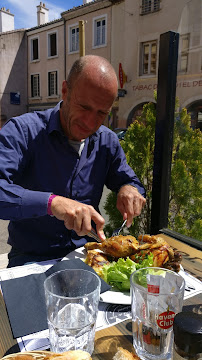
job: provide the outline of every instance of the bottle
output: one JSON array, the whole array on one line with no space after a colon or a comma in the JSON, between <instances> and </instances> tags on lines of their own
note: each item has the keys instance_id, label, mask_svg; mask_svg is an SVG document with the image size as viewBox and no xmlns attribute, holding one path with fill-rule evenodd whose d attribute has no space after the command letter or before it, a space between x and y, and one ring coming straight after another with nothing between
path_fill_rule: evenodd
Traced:
<instances>
[{"instance_id":1,"label":"bottle","mask_svg":"<svg viewBox=\"0 0 202 360\"><path fill-rule=\"evenodd\" d=\"M197 360L202 359L202 315L192 312L184 312L179 313L175 316L173 325L174 339L173 360L180 360L184 359L191 360Z\"/></svg>"}]
</instances>

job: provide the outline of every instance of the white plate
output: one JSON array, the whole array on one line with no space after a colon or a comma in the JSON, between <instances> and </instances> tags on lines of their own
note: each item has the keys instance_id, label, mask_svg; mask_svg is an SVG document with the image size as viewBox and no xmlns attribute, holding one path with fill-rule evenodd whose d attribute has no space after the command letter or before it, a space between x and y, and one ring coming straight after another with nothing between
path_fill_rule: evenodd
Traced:
<instances>
[{"instance_id":1,"label":"white plate","mask_svg":"<svg viewBox=\"0 0 202 360\"><path fill-rule=\"evenodd\" d=\"M100 301L107 303L115 304L130 305L131 303L131 301L130 292L122 292L118 290L108 290L100 295ZM86 251L84 247L80 247L67 255L63 260L68 259L76 259L74 258L85 259L86 257ZM180 264L181 269L179 272L179 273L183 278L184 276L184 270L182 266Z\"/></svg>"},{"instance_id":2,"label":"white plate","mask_svg":"<svg viewBox=\"0 0 202 360\"><path fill-rule=\"evenodd\" d=\"M100 301L107 303L116 304L131 305L130 292L122 292L118 290L108 290L100 295ZM74 258L85 259L86 257L86 251L84 247L81 247L68 254L63 260L76 259Z\"/></svg>"}]
</instances>

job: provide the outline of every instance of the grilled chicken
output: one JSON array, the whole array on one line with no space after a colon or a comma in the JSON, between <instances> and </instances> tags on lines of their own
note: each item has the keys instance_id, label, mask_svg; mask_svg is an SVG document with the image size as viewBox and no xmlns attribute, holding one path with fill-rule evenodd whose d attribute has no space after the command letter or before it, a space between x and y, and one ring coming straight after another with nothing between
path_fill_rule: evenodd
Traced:
<instances>
[{"instance_id":1,"label":"grilled chicken","mask_svg":"<svg viewBox=\"0 0 202 360\"><path fill-rule=\"evenodd\" d=\"M99 275L101 275L102 267L107 264L110 264L110 261L112 261L112 258L107 255L95 250L90 250L87 252L87 256L85 260L85 263L92 267L96 272Z\"/></svg>"},{"instance_id":2,"label":"grilled chicken","mask_svg":"<svg viewBox=\"0 0 202 360\"><path fill-rule=\"evenodd\" d=\"M134 237L130 235L125 236L119 235L120 236L115 236L107 239L102 242L103 243L90 242L85 244L84 246L86 250L100 249L102 252L115 258L120 258L120 257L124 258L133 254L138 250L139 246L139 244L135 237Z\"/></svg>"},{"instance_id":3,"label":"grilled chicken","mask_svg":"<svg viewBox=\"0 0 202 360\"><path fill-rule=\"evenodd\" d=\"M164 267L172 270L176 272L180 271L180 265L182 258L180 254L176 251L160 236L140 235L137 242L136 238L130 235L124 236L120 235L109 238L105 240L101 243L94 242L90 242L84 245L87 252L87 264L93 267L97 266L100 270L104 263L103 261L110 261L109 255L115 259L130 257L133 261L138 262L142 261L148 254L153 254L153 267ZM90 254L90 250L94 250L94 249L98 249L102 251L102 253L94 252L92 251Z\"/></svg>"},{"instance_id":4,"label":"grilled chicken","mask_svg":"<svg viewBox=\"0 0 202 360\"><path fill-rule=\"evenodd\" d=\"M174 257L173 259L169 259L169 261L165 263L163 267L164 267L175 272L179 272L180 270L180 265L182 260L182 256L178 251L174 250Z\"/></svg>"},{"instance_id":5,"label":"grilled chicken","mask_svg":"<svg viewBox=\"0 0 202 360\"><path fill-rule=\"evenodd\" d=\"M153 254L153 266L156 267L162 267L168 260L169 262L169 254L166 246L162 246L158 248L150 248L138 250L135 255L130 256L131 259L136 262L139 262L139 260L143 260L147 254Z\"/></svg>"},{"instance_id":6,"label":"grilled chicken","mask_svg":"<svg viewBox=\"0 0 202 360\"><path fill-rule=\"evenodd\" d=\"M144 259L146 255L152 253L153 255L153 266L156 267L164 267L173 270L177 272L180 270L180 263L182 259L181 255L178 252L174 251L172 247L160 236L155 236L157 235L152 236L148 235L140 235L138 238L140 245L138 250L135 254L131 256L131 259L136 262L138 263L139 259Z\"/></svg>"},{"instance_id":7,"label":"grilled chicken","mask_svg":"<svg viewBox=\"0 0 202 360\"><path fill-rule=\"evenodd\" d=\"M148 235L145 235L141 236L141 234L138 238L138 239L140 242L141 240L145 243L139 246L139 250L143 250L148 249L152 250L153 249L158 249L162 247L162 251L166 249L169 255L169 259L173 259L174 257L174 251L172 247L161 237L156 235L152 236Z\"/></svg>"}]
</instances>

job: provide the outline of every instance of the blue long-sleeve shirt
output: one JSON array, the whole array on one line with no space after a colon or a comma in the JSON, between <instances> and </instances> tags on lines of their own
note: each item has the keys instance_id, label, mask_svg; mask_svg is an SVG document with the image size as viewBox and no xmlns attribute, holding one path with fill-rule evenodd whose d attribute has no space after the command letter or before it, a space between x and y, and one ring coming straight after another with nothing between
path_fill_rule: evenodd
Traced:
<instances>
[{"instance_id":1,"label":"blue long-sleeve shirt","mask_svg":"<svg viewBox=\"0 0 202 360\"><path fill-rule=\"evenodd\" d=\"M116 193L123 184L130 184L136 187L143 196L145 193L144 188L133 171L126 162L126 158L115 133L102 125L93 135L86 139L84 148L80 158L76 151L69 145L68 140L61 127L59 116L60 102L55 108L39 112L29 113L10 119L0 132L0 218L10 220L8 243L20 251L27 253L50 255L58 254L61 250L69 247L72 241L77 247L82 245L86 242L85 238L80 238L71 231L66 229L63 222L47 215L47 203L51 193L69 198L92 206L98 211L104 185Z\"/></svg>"}]
</instances>

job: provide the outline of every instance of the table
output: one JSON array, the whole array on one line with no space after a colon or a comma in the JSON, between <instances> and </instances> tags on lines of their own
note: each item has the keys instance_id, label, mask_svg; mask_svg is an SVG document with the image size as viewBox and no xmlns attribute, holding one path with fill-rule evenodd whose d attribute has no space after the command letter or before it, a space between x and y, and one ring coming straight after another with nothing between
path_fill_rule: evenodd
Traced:
<instances>
[{"instance_id":1,"label":"table","mask_svg":"<svg viewBox=\"0 0 202 360\"><path fill-rule=\"evenodd\" d=\"M114 354L119 346L121 346L130 351L133 351L132 340L132 324L131 320L127 320L118 324L96 332L95 343L95 350L92 356L92 360L112 360ZM169 244L182 253L183 257L182 265L184 269L202 281L202 257L201 251L193 248L188 245L183 243L168 236L161 234ZM16 340L13 338L8 318L4 301L2 296L0 293L0 358L9 353L19 352L19 348ZM202 314L202 294L198 294L198 295L190 298L185 301L183 311L198 311Z\"/></svg>"},{"instance_id":2,"label":"table","mask_svg":"<svg viewBox=\"0 0 202 360\"><path fill-rule=\"evenodd\" d=\"M116 352L119 346L124 348L130 351L135 353L132 343L132 320L127 320L120 323L115 326L96 332L95 341L95 350L92 357L93 360L111 360ZM184 303L183 311L200 311L202 314L202 294L187 299Z\"/></svg>"},{"instance_id":3,"label":"table","mask_svg":"<svg viewBox=\"0 0 202 360\"><path fill-rule=\"evenodd\" d=\"M164 238L173 248L179 251L182 255L182 265L185 270L190 274L202 281L202 251L195 249L188 245L169 236L162 234L159 235Z\"/></svg>"}]
</instances>

